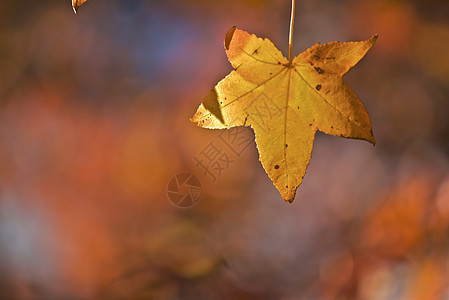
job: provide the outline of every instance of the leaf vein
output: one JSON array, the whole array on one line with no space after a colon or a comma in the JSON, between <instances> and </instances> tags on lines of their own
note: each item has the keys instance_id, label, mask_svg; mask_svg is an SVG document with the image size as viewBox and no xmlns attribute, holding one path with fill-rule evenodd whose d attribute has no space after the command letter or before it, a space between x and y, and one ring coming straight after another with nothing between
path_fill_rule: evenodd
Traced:
<instances>
[{"instance_id":1,"label":"leaf vein","mask_svg":"<svg viewBox=\"0 0 449 300\"><path fill-rule=\"evenodd\" d=\"M353 120L352 120L346 115L338 109L335 106L328 102L326 98L320 93L313 88L309 83L295 68L295 71L302 80L306 83L309 88L321 98L323 99L323 101L336 111L338 113L345 117L348 121L357 127L363 130L366 130L358 124Z\"/></svg>"},{"instance_id":2,"label":"leaf vein","mask_svg":"<svg viewBox=\"0 0 449 300\"><path fill-rule=\"evenodd\" d=\"M278 65L278 63L275 63L266 61L256 58L255 57L244 50L242 49L244 48L240 48L241 51L248 56L253 59L259 62L272 65Z\"/></svg>"},{"instance_id":3,"label":"leaf vein","mask_svg":"<svg viewBox=\"0 0 449 300\"><path fill-rule=\"evenodd\" d=\"M240 96L237 97L237 98L222 106L220 107L223 108L230 105L236 101L237 101L242 98L251 93L258 88L262 86L279 75L284 71L286 70L284 67L283 69L269 78L262 82L252 89L248 91Z\"/></svg>"}]
</instances>

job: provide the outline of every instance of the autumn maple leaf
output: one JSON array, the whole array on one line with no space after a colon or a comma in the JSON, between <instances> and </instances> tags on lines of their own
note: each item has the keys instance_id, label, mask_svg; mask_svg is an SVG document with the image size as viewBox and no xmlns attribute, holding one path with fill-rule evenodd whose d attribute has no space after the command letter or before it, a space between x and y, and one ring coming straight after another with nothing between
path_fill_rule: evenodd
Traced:
<instances>
[{"instance_id":1,"label":"autumn maple leaf","mask_svg":"<svg viewBox=\"0 0 449 300\"><path fill-rule=\"evenodd\" d=\"M223 129L238 126L251 126L254 130L261 163L285 201L293 202L298 187L301 183L310 160L316 130L332 135L365 140L375 144L369 117L363 104L349 87L344 82L342 78L367 52L375 43L377 36L365 41L344 43L334 42L322 45L317 44L295 57L289 62L270 40L257 37L234 27L227 32L224 43L226 52L234 70L216 85L206 97L191 120L197 126L214 129Z\"/></svg>"}]
</instances>

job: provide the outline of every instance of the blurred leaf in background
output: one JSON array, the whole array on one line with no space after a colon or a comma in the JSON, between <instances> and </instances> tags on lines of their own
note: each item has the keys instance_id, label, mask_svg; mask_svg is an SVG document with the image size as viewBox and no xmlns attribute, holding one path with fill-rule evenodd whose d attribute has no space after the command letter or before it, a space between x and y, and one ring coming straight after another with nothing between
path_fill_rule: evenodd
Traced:
<instances>
[{"instance_id":1,"label":"blurred leaf in background","mask_svg":"<svg viewBox=\"0 0 449 300\"><path fill-rule=\"evenodd\" d=\"M77 14L77 11L80 6L88 0L72 0L72 7L75 14Z\"/></svg>"}]
</instances>

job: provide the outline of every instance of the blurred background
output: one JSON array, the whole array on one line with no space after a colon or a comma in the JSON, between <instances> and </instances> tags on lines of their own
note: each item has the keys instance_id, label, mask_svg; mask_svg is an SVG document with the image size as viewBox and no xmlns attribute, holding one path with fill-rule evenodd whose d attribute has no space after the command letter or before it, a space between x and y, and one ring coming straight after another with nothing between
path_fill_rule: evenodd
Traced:
<instances>
[{"instance_id":1,"label":"blurred background","mask_svg":"<svg viewBox=\"0 0 449 300\"><path fill-rule=\"evenodd\" d=\"M375 147L364 141L343 139L318 133L308 172L292 204L284 203L260 164L251 130L216 131L197 128L188 121L209 90L231 70L223 48L223 37L233 25L273 41L283 53L287 54L290 0L89 0L75 17L69 0L0 1L0 299L390 299L423 300L449 299L449 1L298 0L293 52L300 53L317 42L364 40L377 33L380 37L371 51L344 79L364 103L371 118L377 143ZM170 178L184 171L196 177L200 199L192 208L179 208L167 198ZM228 163L208 172L197 163L211 147L228 158ZM190 192L184 184L177 196Z\"/></svg>"}]
</instances>

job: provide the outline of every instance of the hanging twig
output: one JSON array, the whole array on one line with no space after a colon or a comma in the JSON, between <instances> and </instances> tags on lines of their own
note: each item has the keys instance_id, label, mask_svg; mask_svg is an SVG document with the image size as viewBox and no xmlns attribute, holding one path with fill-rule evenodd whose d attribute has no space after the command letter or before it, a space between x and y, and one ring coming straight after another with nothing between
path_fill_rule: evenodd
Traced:
<instances>
[{"instance_id":1,"label":"hanging twig","mask_svg":"<svg viewBox=\"0 0 449 300\"><path fill-rule=\"evenodd\" d=\"M293 64L292 63L293 58L292 53L293 33L294 22L295 14L295 0L292 0L291 18L290 22L289 41L289 64Z\"/></svg>"}]
</instances>

